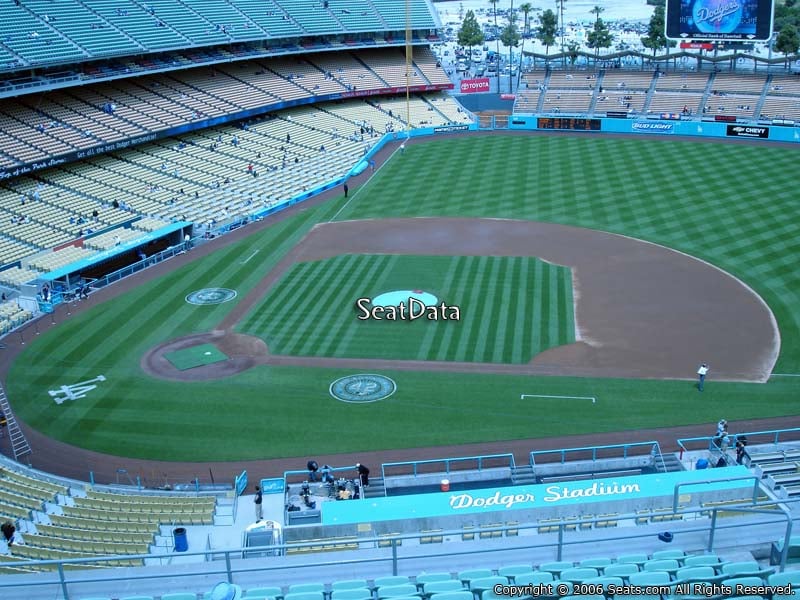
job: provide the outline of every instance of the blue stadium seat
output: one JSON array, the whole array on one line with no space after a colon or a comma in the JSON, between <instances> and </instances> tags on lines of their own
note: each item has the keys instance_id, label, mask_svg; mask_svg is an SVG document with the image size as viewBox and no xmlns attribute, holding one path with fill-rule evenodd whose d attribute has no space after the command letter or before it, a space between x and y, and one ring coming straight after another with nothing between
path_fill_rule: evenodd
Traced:
<instances>
[{"instance_id":1,"label":"blue stadium seat","mask_svg":"<svg viewBox=\"0 0 800 600\"><path fill-rule=\"evenodd\" d=\"M483 592L487 590L492 590L497 585L508 585L508 578L501 576L491 576L489 577L477 578L470 581L469 588L472 592L480 597Z\"/></svg>"},{"instance_id":2,"label":"blue stadium seat","mask_svg":"<svg viewBox=\"0 0 800 600\"><path fill-rule=\"evenodd\" d=\"M593 585L600 585L606 588L611 585L622 586L624 583L623 578L618 576L597 576L599 577L584 580L583 583Z\"/></svg>"},{"instance_id":3,"label":"blue stadium seat","mask_svg":"<svg viewBox=\"0 0 800 600\"><path fill-rule=\"evenodd\" d=\"M464 589L462 582L453 578L443 581L436 581L424 583L421 592L426 596L430 596L430 595L444 592L459 591Z\"/></svg>"},{"instance_id":4,"label":"blue stadium seat","mask_svg":"<svg viewBox=\"0 0 800 600\"><path fill-rule=\"evenodd\" d=\"M603 572L605 576L615 576L627 579L631 574L639 572L639 566L634 563L614 563L604 568Z\"/></svg>"},{"instance_id":5,"label":"blue stadium seat","mask_svg":"<svg viewBox=\"0 0 800 600\"><path fill-rule=\"evenodd\" d=\"M727 575L718 575L712 566L707 565L703 566L690 566L679 569L675 574L675 578L676 582L692 582L703 581L711 583L717 583L728 577Z\"/></svg>"},{"instance_id":6,"label":"blue stadium seat","mask_svg":"<svg viewBox=\"0 0 800 600\"><path fill-rule=\"evenodd\" d=\"M561 572L574 567L574 565L572 562L564 561L553 561L551 562L543 563L538 566L538 570L543 571L552 572L557 578Z\"/></svg>"},{"instance_id":7,"label":"blue stadium seat","mask_svg":"<svg viewBox=\"0 0 800 600\"><path fill-rule=\"evenodd\" d=\"M735 577L723 580L721 584L734 588L738 585L752 587L764 585L764 581L763 578L756 576L744 576L742 577Z\"/></svg>"},{"instance_id":8,"label":"blue stadium seat","mask_svg":"<svg viewBox=\"0 0 800 600\"><path fill-rule=\"evenodd\" d=\"M686 556L685 551L678 549L667 549L669 550L664 550L653 552L651 558L656 560L663 559L675 559L679 561L683 560Z\"/></svg>"},{"instance_id":9,"label":"blue stadium seat","mask_svg":"<svg viewBox=\"0 0 800 600\"><path fill-rule=\"evenodd\" d=\"M706 554L704 555L689 555L684 560L684 566L711 566L719 569L723 563L716 554Z\"/></svg>"},{"instance_id":10,"label":"blue stadium seat","mask_svg":"<svg viewBox=\"0 0 800 600\"><path fill-rule=\"evenodd\" d=\"M439 572L437 573L421 573L415 577L415 581L419 590L424 591L425 585L433 582L450 581L450 580L455 581L450 573L444 572Z\"/></svg>"},{"instance_id":11,"label":"blue stadium seat","mask_svg":"<svg viewBox=\"0 0 800 600\"><path fill-rule=\"evenodd\" d=\"M288 593L296 593L319 592L325 592L325 585L322 583L315 582L313 583L293 584L289 586Z\"/></svg>"},{"instance_id":12,"label":"blue stadium seat","mask_svg":"<svg viewBox=\"0 0 800 600\"><path fill-rule=\"evenodd\" d=\"M357 589L368 588L367 580L363 579L353 579L349 580L334 581L331 585L332 592L333 591L351 589Z\"/></svg>"},{"instance_id":13,"label":"blue stadium seat","mask_svg":"<svg viewBox=\"0 0 800 600\"><path fill-rule=\"evenodd\" d=\"M279 600L283 598L283 589L277 586L268 586L266 587L257 587L246 590L243 597L247 598L255 596L265 596L275 598Z\"/></svg>"},{"instance_id":14,"label":"blue stadium seat","mask_svg":"<svg viewBox=\"0 0 800 600\"><path fill-rule=\"evenodd\" d=\"M197 595L193 593L183 592L175 593L164 594L161 596L161 600L197 600Z\"/></svg>"},{"instance_id":15,"label":"blue stadium seat","mask_svg":"<svg viewBox=\"0 0 800 600\"><path fill-rule=\"evenodd\" d=\"M378 600L382 600L388 598L411 597L419 594L415 584L409 583L390 586L382 586L377 589L377 596Z\"/></svg>"},{"instance_id":16,"label":"blue stadium seat","mask_svg":"<svg viewBox=\"0 0 800 600\"><path fill-rule=\"evenodd\" d=\"M631 554L618 556L616 562L619 563L632 563L641 566L650 559L646 554L636 553L638 554Z\"/></svg>"},{"instance_id":17,"label":"blue stadium seat","mask_svg":"<svg viewBox=\"0 0 800 600\"><path fill-rule=\"evenodd\" d=\"M607 566L612 564L611 558L607 557L596 557L592 558L588 558L581 560L578 564L579 567L590 567L599 569L603 569Z\"/></svg>"},{"instance_id":18,"label":"blue stadium seat","mask_svg":"<svg viewBox=\"0 0 800 600\"><path fill-rule=\"evenodd\" d=\"M515 585L533 585L550 583L554 581L554 577L552 573L544 571L532 571L534 572L520 574L515 577Z\"/></svg>"},{"instance_id":19,"label":"blue stadium seat","mask_svg":"<svg viewBox=\"0 0 800 600\"><path fill-rule=\"evenodd\" d=\"M784 586L791 583L792 589L800 588L800 571L795 570L791 571L785 571L781 573L775 573L768 576L768 585L773 586Z\"/></svg>"},{"instance_id":20,"label":"blue stadium seat","mask_svg":"<svg viewBox=\"0 0 800 600\"><path fill-rule=\"evenodd\" d=\"M559 576L559 580L564 581L576 582L581 582L587 579L599 577L599 574L597 568L585 567L574 567L572 568L564 569Z\"/></svg>"},{"instance_id":21,"label":"blue stadium seat","mask_svg":"<svg viewBox=\"0 0 800 600\"><path fill-rule=\"evenodd\" d=\"M654 559L646 562L643 566L643 571L664 571L674 575L681 566L676 559Z\"/></svg>"},{"instance_id":22,"label":"blue stadium seat","mask_svg":"<svg viewBox=\"0 0 800 600\"><path fill-rule=\"evenodd\" d=\"M331 600L370 600L372 597L372 591L365 587L363 588L354 588L333 590L331 593Z\"/></svg>"},{"instance_id":23,"label":"blue stadium seat","mask_svg":"<svg viewBox=\"0 0 800 600\"><path fill-rule=\"evenodd\" d=\"M300 592L288 593L284 596L284 600L324 600L324 593L321 591L317 592Z\"/></svg>"},{"instance_id":24,"label":"blue stadium seat","mask_svg":"<svg viewBox=\"0 0 800 600\"><path fill-rule=\"evenodd\" d=\"M378 589L385 586L393 586L405 584L410 582L409 578L405 576L387 576L385 577L376 578L373 582L372 589Z\"/></svg>"},{"instance_id":25,"label":"blue stadium seat","mask_svg":"<svg viewBox=\"0 0 800 600\"><path fill-rule=\"evenodd\" d=\"M670 574L666 571L651 571L647 572L642 572L631 574L629 577L629 581L632 585L644 587L649 586L668 585L671 581Z\"/></svg>"},{"instance_id":26,"label":"blue stadium seat","mask_svg":"<svg viewBox=\"0 0 800 600\"><path fill-rule=\"evenodd\" d=\"M435 594L431 597L434 600L474 600L474 596L473 593L467 590L462 591L444 592L443 593Z\"/></svg>"},{"instance_id":27,"label":"blue stadium seat","mask_svg":"<svg viewBox=\"0 0 800 600\"><path fill-rule=\"evenodd\" d=\"M481 578L490 577L494 574L491 569L471 569L458 572L457 578L468 588L471 580Z\"/></svg>"},{"instance_id":28,"label":"blue stadium seat","mask_svg":"<svg viewBox=\"0 0 800 600\"><path fill-rule=\"evenodd\" d=\"M521 564L517 565L509 565L498 568L498 574L502 576L507 577L509 581L514 582L517 575L533 572L533 567L530 565Z\"/></svg>"},{"instance_id":29,"label":"blue stadium seat","mask_svg":"<svg viewBox=\"0 0 800 600\"><path fill-rule=\"evenodd\" d=\"M774 573L774 569L762 569L756 561L742 561L738 562L733 562L722 565L722 573L731 577L743 577L752 576L765 578Z\"/></svg>"},{"instance_id":30,"label":"blue stadium seat","mask_svg":"<svg viewBox=\"0 0 800 600\"><path fill-rule=\"evenodd\" d=\"M494 593L494 590L485 590L481 596L481 600L509 600L509 595L499 595ZM514 596L514 600L533 600L533 596L527 595L522 595L518 596Z\"/></svg>"}]
</instances>

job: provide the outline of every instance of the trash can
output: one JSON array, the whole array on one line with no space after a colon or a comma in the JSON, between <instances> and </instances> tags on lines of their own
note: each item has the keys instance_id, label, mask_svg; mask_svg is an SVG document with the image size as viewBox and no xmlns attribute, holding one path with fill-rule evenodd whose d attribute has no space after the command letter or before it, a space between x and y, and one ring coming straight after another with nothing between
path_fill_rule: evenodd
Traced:
<instances>
[{"instance_id":1,"label":"trash can","mask_svg":"<svg viewBox=\"0 0 800 600\"><path fill-rule=\"evenodd\" d=\"M701 458L696 461L695 469L696 468L697 470L706 469L709 467L709 462L706 458Z\"/></svg>"},{"instance_id":2,"label":"trash can","mask_svg":"<svg viewBox=\"0 0 800 600\"><path fill-rule=\"evenodd\" d=\"M187 533L186 529L182 527L178 527L173 530L174 548L176 552L184 552L188 551L188 542Z\"/></svg>"},{"instance_id":3,"label":"trash can","mask_svg":"<svg viewBox=\"0 0 800 600\"><path fill-rule=\"evenodd\" d=\"M442 492L448 492L450 489L450 483L448 479L443 479L440 484L440 488Z\"/></svg>"}]
</instances>

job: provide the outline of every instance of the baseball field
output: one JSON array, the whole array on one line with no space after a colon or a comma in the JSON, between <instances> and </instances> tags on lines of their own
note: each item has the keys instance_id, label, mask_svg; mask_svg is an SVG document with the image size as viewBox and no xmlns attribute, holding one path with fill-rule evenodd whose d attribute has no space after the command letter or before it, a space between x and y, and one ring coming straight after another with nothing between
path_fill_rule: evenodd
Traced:
<instances>
[{"instance_id":1,"label":"baseball field","mask_svg":"<svg viewBox=\"0 0 800 600\"><path fill-rule=\"evenodd\" d=\"M18 417L35 430L71 445L119 456L178 461L238 460L332 454L617 431L656 427L742 419L797 415L800 386L800 276L795 263L800 251L800 210L796 189L797 149L785 146L650 139L527 134L516 136L466 136L412 143L403 154L395 152L365 184L340 197L307 208L233 243L220 242L218 249L105 302L95 304L29 341L9 371L6 390ZM356 300L409 289L458 309L459 319L359 320ZM376 373L390 379L397 389L379 401L339 401L330 385L345 376ZM702 360L712 365L705 391L700 396L693 375Z\"/></svg>"}]
</instances>

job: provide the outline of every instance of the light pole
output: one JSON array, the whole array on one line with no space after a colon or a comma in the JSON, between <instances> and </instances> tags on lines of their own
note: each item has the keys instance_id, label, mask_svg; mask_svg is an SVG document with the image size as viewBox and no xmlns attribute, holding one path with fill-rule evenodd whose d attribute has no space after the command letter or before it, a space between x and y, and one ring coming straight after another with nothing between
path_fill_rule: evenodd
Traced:
<instances>
[{"instance_id":1,"label":"light pole","mask_svg":"<svg viewBox=\"0 0 800 600\"><path fill-rule=\"evenodd\" d=\"M561 46L562 60L564 61L564 65L566 68L565 42L565 35L564 12L564 0L557 0L557 7L560 11L560 16L559 21L561 36Z\"/></svg>"}]
</instances>

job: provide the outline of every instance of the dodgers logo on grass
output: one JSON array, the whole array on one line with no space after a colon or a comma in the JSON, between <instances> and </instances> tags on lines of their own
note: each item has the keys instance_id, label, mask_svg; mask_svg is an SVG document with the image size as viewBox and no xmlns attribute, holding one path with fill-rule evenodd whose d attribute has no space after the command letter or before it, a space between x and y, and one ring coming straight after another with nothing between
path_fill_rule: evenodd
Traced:
<instances>
[{"instance_id":1,"label":"dodgers logo on grass","mask_svg":"<svg viewBox=\"0 0 800 600\"><path fill-rule=\"evenodd\" d=\"M198 305L211 305L223 303L233 299L237 296L237 291L225 288L206 288L188 294L185 299L187 303Z\"/></svg>"},{"instance_id":2,"label":"dodgers logo on grass","mask_svg":"<svg viewBox=\"0 0 800 600\"><path fill-rule=\"evenodd\" d=\"M359 374L340 378L331 383L329 391L334 398L343 402L356 403L369 403L385 399L392 395L396 390L396 383L391 379L382 375L370 374Z\"/></svg>"}]
</instances>

